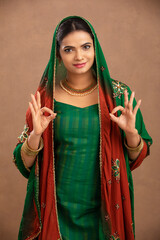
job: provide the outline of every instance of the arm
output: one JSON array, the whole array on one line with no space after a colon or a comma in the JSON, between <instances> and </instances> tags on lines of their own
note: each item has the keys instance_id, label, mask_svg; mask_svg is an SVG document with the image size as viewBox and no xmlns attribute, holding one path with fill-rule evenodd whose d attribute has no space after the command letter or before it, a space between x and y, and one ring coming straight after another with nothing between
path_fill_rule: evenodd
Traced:
<instances>
[{"instance_id":1,"label":"arm","mask_svg":"<svg viewBox=\"0 0 160 240\"><path fill-rule=\"evenodd\" d=\"M141 137L143 141L143 148L139 154L138 157L134 159L134 161L129 158L130 157L126 147L124 145L124 151L127 152L129 162L131 171L140 166L144 159L145 158L150 154L150 147L152 144L152 139L148 133L145 126L142 114L139 108L137 111L135 123L135 127ZM125 84L116 80L112 79L113 87L113 93L116 103L117 106L123 106L125 109L125 101L124 90L125 88L128 92L129 96L130 99L132 93L131 89ZM123 143L126 138L126 136L125 132L121 129L120 129ZM133 102L133 109L134 109L137 103L134 97ZM121 114L121 113L119 110L116 114L119 118ZM118 85L118 89L117 87Z\"/></svg>"},{"instance_id":2,"label":"arm","mask_svg":"<svg viewBox=\"0 0 160 240\"><path fill-rule=\"evenodd\" d=\"M129 100L128 97L127 90L125 90L124 93L124 107L122 106L118 106L114 108L110 114L111 120L117 123L120 128L125 132L126 140L126 145L128 153L130 160L134 160L137 159L143 147L143 140L141 140L141 138L136 128L136 115L138 110L141 103L141 100L139 100L133 110L133 102L135 94L133 91L131 95ZM118 117L117 117L113 114L118 113L116 112L120 110L121 111L121 115ZM141 144L141 146L138 145Z\"/></svg>"},{"instance_id":3,"label":"arm","mask_svg":"<svg viewBox=\"0 0 160 240\"><path fill-rule=\"evenodd\" d=\"M139 135L137 130L135 129L133 132L125 133L126 135L126 146L128 146L127 150L128 152L129 159L134 160L139 156L141 150L143 149L140 149L140 151L133 151L129 149L136 149L141 143L141 139L140 135Z\"/></svg>"},{"instance_id":4,"label":"arm","mask_svg":"<svg viewBox=\"0 0 160 240\"><path fill-rule=\"evenodd\" d=\"M29 102L29 105L32 116L33 129L26 141L28 142L24 143L21 149L21 156L23 160L28 168L32 166L33 165L39 150L40 150L42 149L42 146L40 146L40 149L39 149L40 141L42 134L44 131L48 126L51 120L52 120L56 117L56 113L52 113L54 112L50 109L46 107L41 108L41 103L40 94L41 93L37 92L37 100L33 94L31 94L32 102L33 103ZM46 116L45 113L48 113L49 115L50 116Z\"/></svg>"},{"instance_id":5,"label":"arm","mask_svg":"<svg viewBox=\"0 0 160 240\"><path fill-rule=\"evenodd\" d=\"M31 165L33 165L36 158L36 154L37 155L40 143L41 136L40 134L38 135L35 134L34 129L30 134L27 140L26 139L27 143L27 148L30 149L31 149L31 153L32 153L31 155L27 154L27 152L24 147L26 143L23 143L21 150L21 158L23 159L24 163L28 169L29 168L33 166ZM41 147L40 148L41 150Z\"/></svg>"},{"instance_id":6,"label":"arm","mask_svg":"<svg viewBox=\"0 0 160 240\"><path fill-rule=\"evenodd\" d=\"M26 116L26 124L23 131L21 135L18 139L18 143L14 150L13 155L13 161L21 173L24 177L29 178L30 172L31 172L31 168L33 165L35 161L36 157L37 154L27 154L26 155L27 151L23 151L24 146L27 141L27 144L30 150L34 152L39 148L39 145L42 134L47 127L50 121L55 118L56 114L52 113L54 112L48 108L45 107L41 108L41 103L40 94L37 90L37 98L36 98L32 95L31 94L32 99L32 103L29 103L29 107ZM42 97L45 93L46 92L42 90L44 89L40 90L41 94ZM45 98L43 96L42 100ZM33 156L28 156L30 155L35 155ZM44 105L44 101L42 104Z\"/></svg>"},{"instance_id":7,"label":"arm","mask_svg":"<svg viewBox=\"0 0 160 240\"><path fill-rule=\"evenodd\" d=\"M142 115L140 110L139 107L141 103L140 99L137 103L134 97L135 93L131 91L129 87L127 87L128 92L130 97L129 101L128 98L126 89L123 96L122 94L122 101L119 100L119 98L116 99L119 106L118 106L112 110L111 115L110 113L111 120L115 121L119 126L124 134L126 142L127 145L132 148L136 148L139 144L140 142L140 138L142 138L143 147L142 149L140 148L141 151L137 152L129 151L129 149L127 149L130 162L131 170L135 169L137 167L141 164L143 160L149 153L149 148L152 143L152 139L151 138L147 132L144 124ZM120 110L118 113L118 117L114 116L114 114L119 110ZM121 114L119 114L120 112L121 110Z\"/></svg>"}]
</instances>

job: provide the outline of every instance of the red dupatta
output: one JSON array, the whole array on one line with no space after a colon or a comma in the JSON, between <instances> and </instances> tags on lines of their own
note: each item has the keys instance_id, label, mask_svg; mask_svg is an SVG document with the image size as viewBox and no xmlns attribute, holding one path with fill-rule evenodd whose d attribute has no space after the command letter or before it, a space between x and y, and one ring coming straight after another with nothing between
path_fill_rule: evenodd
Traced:
<instances>
[{"instance_id":1,"label":"red dupatta","mask_svg":"<svg viewBox=\"0 0 160 240\"><path fill-rule=\"evenodd\" d=\"M117 103L113 97L115 93L104 56L96 35L92 26L87 20L83 19L90 27L94 36L95 50L96 59L93 67L96 73L98 84L99 106L100 132L100 161L101 183L101 218L105 239L126 240L134 240L133 192L130 190L134 187L128 185L132 183L132 179L129 180L129 176L130 172L128 159L124 152L123 137L118 126L110 120L109 114L116 105ZM39 167L39 189L40 217L42 228L37 240L54 240L62 239L59 228L58 219L56 200L55 173L54 161L54 124L50 123L48 127L43 134L44 146L43 153L43 157L37 159L35 172L37 172ZM43 75L41 84L38 90L40 92L42 105L54 110L54 101L53 103L55 85L55 81L57 81L59 72L63 72L64 69L58 67L56 53L56 36L58 25L54 34L50 59ZM136 162L131 165L132 170L139 165L147 154L147 145L144 141L144 147ZM27 111L27 123L31 132L32 128L32 122L30 110ZM123 84L119 89L120 93L119 97L123 96L124 89L128 87ZM53 96L49 97L46 89L53 89ZM69 17L62 20L60 24L67 19L73 17ZM26 238L30 240L35 238ZM37 214L35 208L35 216ZM40 226L40 222L36 223Z\"/></svg>"}]
</instances>

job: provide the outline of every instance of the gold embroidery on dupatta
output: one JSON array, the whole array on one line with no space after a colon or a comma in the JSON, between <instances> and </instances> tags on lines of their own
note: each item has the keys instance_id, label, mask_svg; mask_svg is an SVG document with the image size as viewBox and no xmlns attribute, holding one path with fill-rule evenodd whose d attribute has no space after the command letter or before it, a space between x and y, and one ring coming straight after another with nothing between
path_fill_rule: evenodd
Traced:
<instances>
[{"instance_id":1,"label":"gold embroidery on dupatta","mask_svg":"<svg viewBox=\"0 0 160 240\"><path fill-rule=\"evenodd\" d=\"M18 166L17 165L15 156L13 156L13 160L12 158L13 162L17 168L18 170Z\"/></svg>"},{"instance_id":2,"label":"gold embroidery on dupatta","mask_svg":"<svg viewBox=\"0 0 160 240\"><path fill-rule=\"evenodd\" d=\"M97 59L97 56L95 56L96 64L97 77L98 93L98 102L99 116L100 132L100 148L99 152L100 168L100 174L101 184L102 182L102 140L101 127L102 129L101 122L101 113L100 100L100 96L99 92L100 86L99 82L100 80L99 75L99 71ZM94 37L94 34L89 24L88 23L89 22L84 21L86 22L90 28L91 31ZM102 223L104 220L102 219L105 219L106 222L106 214L103 218L101 213ZM106 70L105 69L104 66L101 70L102 71ZM96 43L95 45L95 53L96 51ZM110 220L110 218L108 218L108 223ZM86 19L81 18L84 20ZM95 37L94 38L95 40ZM101 208L102 210L102 207ZM106 239L106 236L105 237ZM108 237L107 238L108 240Z\"/></svg>"},{"instance_id":3,"label":"gold embroidery on dupatta","mask_svg":"<svg viewBox=\"0 0 160 240\"><path fill-rule=\"evenodd\" d=\"M116 209L118 210L120 207L118 203L116 204L115 205Z\"/></svg>"},{"instance_id":4,"label":"gold embroidery on dupatta","mask_svg":"<svg viewBox=\"0 0 160 240\"><path fill-rule=\"evenodd\" d=\"M29 128L26 123L24 126L24 129L20 136L18 138L19 143L24 143L24 141L28 138L29 134Z\"/></svg>"},{"instance_id":5,"label":"gold embroidery on dupatta","mask_svg":"<svg viewBox=\"0 0 160 240\"><path fill-rule=\"evenodd\" d=\"M102 72L106 69L102 66L101 65L100 69Z\"/></svg>"},{"instance_id":6,"label":"gold embroidery on dupatta","mask_svg":"<svg viewBox=\"0 0 160 240\"><path fill-rule=\"evenodd\" d=\"M112 236L111 234L110 240L120 240L117 230Z\"/></svg>"},{"instance_id":7,"label":"gold embroidery on dupatta","mask_svg":"<svg viewBox=\"0 0 160 240\"><path fill-rule=\"evenodd\" d=\"M116 180L119 184L120 178L120 163L119 159L115 159L117 160L112 160L112 175Z\"/></svg>"},{"instance_id":8,"label":"gold embroidery on dupatta","mask_svg":"<svg viewBox=\"0 0 160 240\"><path fill-rule=\"evenodd\" d=\"M24 143L27 138L28 138L29 134L29 128L27 124L25 124L24 127L24 129L20 136L18 137L18 141L19 145L20 143ZM31 170L28 168L26 164L24 159L23 158L21 154L21 158L24 166L26 170L30 173ZM13 161L16 167L18 168L17 164L16 163L16 158L17 157L13 156Z\"/></svg>"},{"instance_id":9,"label":"gold embroidery on dupatta","mask_svg":"<svg viewBox=\"0 0 160 240\"><path fill-rule=\"evenodd\" d=\"M54 192L55 204L56 202L55 207L56 215L58 228L58 232L60 236L61 237L57 240L62 240L62 237L60 231L60 227L58 217L57 201L56 192L56 186L55 171L55 163L54 148L54 122L53 120L52 129L52 146L53 162L53 167L54 183ZM57 45L56 40L55 40L55 51L54 55L55 53L54 60L54 68L53 83L53 100L52 98L53 104L53 113L54 111L54 100L55 86L56 70L56 51ZM56 39L57 33L59 26L61 22L60 22L57 27L57 29L55 35L55 39Z\"/></svg>"},{"instance_id":10,"label":"gold embroidery on dupatta","mask_svg":"<svg viewBox=\"0 0 160 240\"><path fill-rule=\"evenodd\" d=\"M113 88L113 92L114 90L113 94L113 98L119 97L118 98L120 99L122 94L124 94L124 92L127 88L127 85L118 81L114 80L112 80Z\"/></svg>"}]
</instances>

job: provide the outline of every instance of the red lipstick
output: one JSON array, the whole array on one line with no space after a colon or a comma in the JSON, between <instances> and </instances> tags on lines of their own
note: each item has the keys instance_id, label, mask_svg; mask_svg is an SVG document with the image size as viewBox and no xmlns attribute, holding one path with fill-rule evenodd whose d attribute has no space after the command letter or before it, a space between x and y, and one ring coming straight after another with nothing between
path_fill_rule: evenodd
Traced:
<instances>
[{"instance_id":1,"label":"red lipstick","mask_svg":"<svg viewBox=\"0 0 160 240\"><path fill-rule=\"evenodd\" d=\"M86 64L87 63L83 63L81 64L73 64L75 67L80 68L84 67Z\"/></svg>"}]
</instances>

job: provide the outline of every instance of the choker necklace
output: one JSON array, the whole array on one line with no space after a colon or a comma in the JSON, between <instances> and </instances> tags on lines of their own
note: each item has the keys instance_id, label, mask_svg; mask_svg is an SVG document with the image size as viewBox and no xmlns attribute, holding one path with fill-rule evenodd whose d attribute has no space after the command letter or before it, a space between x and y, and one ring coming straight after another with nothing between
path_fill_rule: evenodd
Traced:
<instances>
[{"instance_id":1,"label":"choker necklace","mask_svg":"<svg viewBox=\"0 0 160 240\"><path fill-rule=\"evenodd\" d=\"M96 84L94 83L93 83L86 88L82 89L75 89L70 86L67 82L67 79L63 80L61 80L60 83L61 88L71 95L82 96L87 95L91 93L97 88L97 82Z\"/></svg>"}]
</instances>

